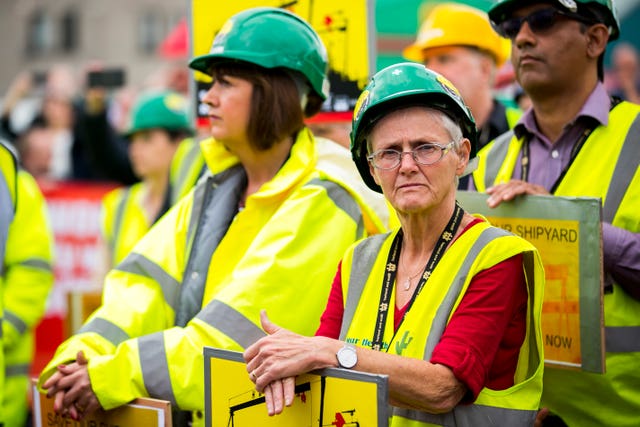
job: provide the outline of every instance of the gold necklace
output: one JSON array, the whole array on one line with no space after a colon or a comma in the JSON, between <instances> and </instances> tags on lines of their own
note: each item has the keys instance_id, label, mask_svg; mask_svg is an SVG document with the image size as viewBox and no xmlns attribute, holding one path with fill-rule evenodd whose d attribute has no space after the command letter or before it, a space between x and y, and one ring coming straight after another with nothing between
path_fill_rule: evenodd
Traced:
<instances>
[{"instance_id":1,"label":"gold necklace","mask_svg":"<svg viewBox=\"0 0 640 427\"><path fill-rule=\"evenodd\" d=\"M401 255L400 259L403 269L408 275L404 282L403 287L405 291L409 290L412 284L413 279L417 277L423 270L423 268L420 268L417 273L411 275L405 265L402 256Z\"/></svg>"}]
</instances>

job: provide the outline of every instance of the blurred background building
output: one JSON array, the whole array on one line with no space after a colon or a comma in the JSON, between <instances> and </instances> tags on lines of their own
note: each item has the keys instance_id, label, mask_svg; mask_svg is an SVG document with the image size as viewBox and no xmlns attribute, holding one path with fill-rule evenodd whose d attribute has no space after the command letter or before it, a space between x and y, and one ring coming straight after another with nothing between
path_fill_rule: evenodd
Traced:
<instances>
[{"instance_id":1,"label":"blurred background building","mask_svg":"<svg viewBox=\"0 0 640 427\"><path fill-rule=\"evenodd\" d=\"M133 82L141 81L167 61L159 53L160 44L186 15L188 2L172 0L58 0L54 1L34 0L0 0L0 36L4 42L0 44L0 56L3 60L0 69L0 89L5 90L14 76L23 70L45 71L53 64L62 63L71 65L78 73L92 61L100 61L105 66L126 68L128 79Z\"/></svg>"}]
</instances>

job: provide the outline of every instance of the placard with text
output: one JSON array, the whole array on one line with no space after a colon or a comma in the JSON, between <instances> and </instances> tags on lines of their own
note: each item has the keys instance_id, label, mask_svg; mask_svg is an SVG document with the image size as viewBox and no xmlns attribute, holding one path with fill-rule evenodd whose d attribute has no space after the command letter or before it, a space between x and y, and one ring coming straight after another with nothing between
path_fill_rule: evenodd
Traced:
<instances>
[{"instance_id":1,"label":"placard with text","mask_svg":"<svg viewBox=\"0 0 640 427\"><path fill-rule=\"evenodd\" d=\"M596 198L577 197L539 196L529 195L505 202L492 209L487 206L487 194L463 191L459 191L457 199L466 211L483 215L493 224L528 240L539 250L544 266L546 280L542 312L542 332L546 364L597 373L604 373L603 270L602 254L601 200Z\"/></svg>"},{"instance_id":2,"label":"placard with text","mask_svg":"<svg viewBox=\"0 0 640 427\"><path fill-rule=\"evenodd\" d=\"M130 403L108 411L101 410L87 416L80 421L76 421L55 412L53 408L54 398L47 398L45 394L39 393L34 378L32 385L34 427L92 427L137 427L141 426L154 427L172 427L171 404L167 401L148 398L139 398Z\"/></svg>"}]
</instances>

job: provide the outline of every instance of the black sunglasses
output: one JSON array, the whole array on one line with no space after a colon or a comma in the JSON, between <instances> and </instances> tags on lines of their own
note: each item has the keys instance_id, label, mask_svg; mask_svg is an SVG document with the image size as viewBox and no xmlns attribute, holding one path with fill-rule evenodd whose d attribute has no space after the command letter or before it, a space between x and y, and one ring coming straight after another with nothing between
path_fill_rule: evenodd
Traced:
<instances>
[{"instance_id":1,"label":"black sunglasses","mask_svg":"<svg viewBox=\"0 0 640 427\"><path fill-rule=\"evenodd\" d=\"M580 15L552 8L547 8L536 11L524 17L520 17L507 19L498 24L492 22L492 25L497 33L504 38L514 39L520 31L524 22L528 23L530 29L535 33L541 33L550 29L558 22L559 18L564 17L588 24L593 24L595 23Z\"/></svg>"}]
</instances>

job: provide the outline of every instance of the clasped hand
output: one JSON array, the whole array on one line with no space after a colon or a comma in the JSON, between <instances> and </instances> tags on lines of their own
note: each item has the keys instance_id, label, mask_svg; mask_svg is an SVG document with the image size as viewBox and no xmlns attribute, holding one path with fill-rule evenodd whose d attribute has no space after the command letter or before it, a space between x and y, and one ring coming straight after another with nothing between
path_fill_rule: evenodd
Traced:
<instances>
[{"instance_id":1,"label":"clasped hand","mask_svg":"<svg viewBox=\"0 0 640 427\"><path fill-rule=\"evenodd\" d=\"M47 390L47 398L54 398L54 411L64 416L69 416L75 420L81 420L86 416L101 408L100 404L92 389L88 371L88 362L82 351L78 352L76 361L65 365L59 365L56 372L44 382L43 388Z\"/></svg>"}]
</instances>

